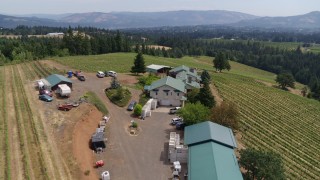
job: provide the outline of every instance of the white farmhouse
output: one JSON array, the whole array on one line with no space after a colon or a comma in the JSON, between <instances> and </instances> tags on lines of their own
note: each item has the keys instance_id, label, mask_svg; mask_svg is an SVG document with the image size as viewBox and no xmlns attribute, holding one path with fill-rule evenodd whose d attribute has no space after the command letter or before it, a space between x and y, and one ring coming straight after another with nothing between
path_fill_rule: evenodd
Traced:
<instances>
[{"instance_id":1,"label":"white farmhouse","mask_svg":"<svg viewBox=\"0 0 320 180\"><path fill-rule=\"evenodd\" d=\"M186 95L185 83L182 80L173 78L169 76L168 76L154 82L147 88L146 88L150 93L150 97L157 100L160 106L183 106L186 99L185 95Z\"/></svg>"}]
</instances>

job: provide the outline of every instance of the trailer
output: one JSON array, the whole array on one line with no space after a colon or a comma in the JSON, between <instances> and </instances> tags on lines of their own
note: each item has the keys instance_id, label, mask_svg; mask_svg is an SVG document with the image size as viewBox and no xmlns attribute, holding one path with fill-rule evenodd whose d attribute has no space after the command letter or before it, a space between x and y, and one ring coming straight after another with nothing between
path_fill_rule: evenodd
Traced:
<instances>
[{"instance_id":1,"label":"trailer","mask_svg":"<svg viewBox=\"0 0 320 180\"><path fill-rule=\"evenodd\" d=\"M61 97L70 97L71 93L71 91L70 87L66 84L62 84L58 85L58 87L56 91L56 93L60 94Z\"/></svg>"}]
</instances>

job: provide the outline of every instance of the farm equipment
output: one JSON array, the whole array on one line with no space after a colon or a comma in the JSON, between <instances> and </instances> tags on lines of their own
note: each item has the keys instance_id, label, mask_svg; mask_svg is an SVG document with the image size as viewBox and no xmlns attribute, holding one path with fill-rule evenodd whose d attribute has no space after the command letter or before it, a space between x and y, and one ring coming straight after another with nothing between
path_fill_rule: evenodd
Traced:
<instances>
[{"instance_id":1,"label":"farm equipment","mask_svg":"<svg viewBox=\"0 0 320 180\"><path fill-rule=\"evenodd\" d=\"M83 75L81 71L76 71L73 73L75 77L76 77L81 81L85 81L85 76Z\"/></svg>"},{"instance_id":2,"label":"farm equipment","mask_svg":"<svg viewBox=\"0 0 320 180\"><path fill-rule=\"evenodd\" d=\"M58 110L67 111L71 110L73 107L73 105L71 104L59 104L58 106Z\"/></svg>"}]
</instances>

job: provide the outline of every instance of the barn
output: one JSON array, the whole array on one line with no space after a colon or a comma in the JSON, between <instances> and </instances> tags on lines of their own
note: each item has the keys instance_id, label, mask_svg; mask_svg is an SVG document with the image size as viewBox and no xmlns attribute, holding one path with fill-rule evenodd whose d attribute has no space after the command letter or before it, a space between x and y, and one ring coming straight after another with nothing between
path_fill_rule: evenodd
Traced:
<instances>
[{"instance_id":1,"label":"barn","mask_svg":"<svg viewBox=\"0 0 320 180\"><path fill-rule=\"evenodd\" d=\"M148 65L146 68L146 72L153 73L158 75L159 74L166 74L169 70L173 69L172 68L168 66L160 65L150 64L152 65Z\"/></svg>"},{"instance_id":2,"label":"barn","mask_svg":"<svg viewBox=\"0 0 320 180\"><path fill-rule=\"evenodd\" d=\"M67 84L72 90L72 81L69 79L61 75L57 74L53 74L49 76L46 79L50 85L52 91L56 90L58 87L58 85L63 84Z\"/></svg>"}]
</instances>

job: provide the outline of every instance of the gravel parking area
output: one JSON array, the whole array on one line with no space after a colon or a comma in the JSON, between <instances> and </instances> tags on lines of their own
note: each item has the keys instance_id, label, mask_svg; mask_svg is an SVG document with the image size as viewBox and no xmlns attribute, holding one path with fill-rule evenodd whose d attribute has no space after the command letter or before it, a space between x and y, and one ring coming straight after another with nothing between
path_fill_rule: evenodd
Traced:
<instances>
[{"instance_id":1,"label":"gravel parking area","mask_svg":"<svg viewBox=\"0 0 320 180\"><path fill-rule=\"evenodd\" d=\"M165 180L170 179L172 175L172 164L167 160L169 133L176 130L170 124L171 118L176 116L168 114L169 108L161 107L152 112L152 116L148 117L144 120L136 119L132 117L132 112L126 110L126 107L121 108L111 103L104 93L104 89L110 85L111 77L97 78L95 73L84 73L86 77L86 81L82 82L73 77L73 89L71 99L77 99L86 92L89 91L95 92L100 99L104 102L109 112L110 118L107 129L107 137L108 139L106 151L96 155L96 160L104 159L105 163L104 167L97 169L98 174L108 169L113 180ZM124 85L132 86L136 81L136 77L124 74L118 74L118 80ZM138 124L140 130L137 136L131 136L128 129L131 120L135 119ZM130 88L133 96L132 99L137 101L141 92L141 91ZM75 111L71 110L68 114L71 115ZM46 62L49 64L55 64L55 62Z\"/></svg>"}]
</instances>

